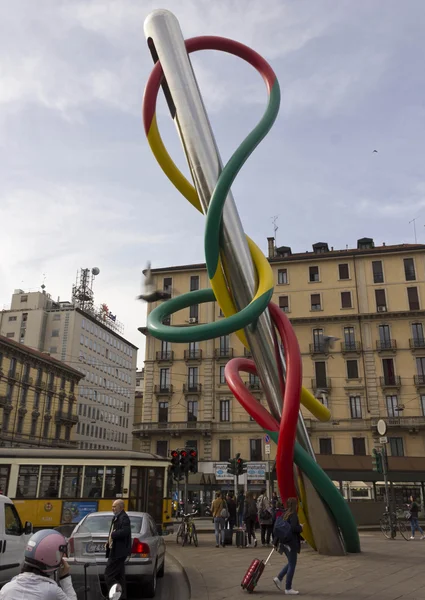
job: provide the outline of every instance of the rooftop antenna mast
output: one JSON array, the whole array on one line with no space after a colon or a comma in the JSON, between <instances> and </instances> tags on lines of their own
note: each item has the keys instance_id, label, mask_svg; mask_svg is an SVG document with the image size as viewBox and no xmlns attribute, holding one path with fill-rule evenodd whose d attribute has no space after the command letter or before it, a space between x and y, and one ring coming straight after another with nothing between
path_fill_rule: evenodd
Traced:
<instances>
[{"instance_id":1,"label":"rooftop antenna mast","mask_svg":"<svg viewBox=\"0 0 425 600\"><path fill-rule=\"evenodd\" d=\"M273 224L274 230L275 245L277 245L276 242L276 236L278 228L277 223L277 222L279 215L277 215L271 218Z\"/></svg>"},{"instance_id":2,"label":"rooftop antenna mast","mask_svg":"<svg viewBox=\"0 0 425 600\"><path fill-rule=\"evenodd\" d=\"M417 240L416 225L416 220L418 219L417 217L408 222L410 223L408 224L412 224L413 223L414 234L415 240L415 244L417 244Z\"/></svg>"}]
</instances>

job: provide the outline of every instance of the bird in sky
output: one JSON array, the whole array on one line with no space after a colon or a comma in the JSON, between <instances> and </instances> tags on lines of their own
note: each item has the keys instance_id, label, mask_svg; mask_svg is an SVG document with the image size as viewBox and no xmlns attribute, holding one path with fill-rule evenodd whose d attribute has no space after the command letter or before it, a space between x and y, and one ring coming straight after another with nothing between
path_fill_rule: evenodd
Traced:
<instances>
[{"instance_id":1,"label":"bird in sky","mask_svg":"<svg viewBox=\"0 0 425 600\"><path fill-rule=\"evenodd\" d=\"M374 151L373 149L373 153L377 153L379 152L375 149Z\"/></svg>"},{"instance_id":2,"label":"bird in sky","mask_svg":"<svg viewBox=\"0 0 425 600\"><path fill-rule=\"evenodd\" d=\"M153 278L151 271L151 263L148 261L146 269L144 273L143 289L143 293L137 297L138 300L142 300L150 303L155 302L159 300L166 300L171 298L171 293L167 291L156 290Z\"/></svg>"}]
</instances>

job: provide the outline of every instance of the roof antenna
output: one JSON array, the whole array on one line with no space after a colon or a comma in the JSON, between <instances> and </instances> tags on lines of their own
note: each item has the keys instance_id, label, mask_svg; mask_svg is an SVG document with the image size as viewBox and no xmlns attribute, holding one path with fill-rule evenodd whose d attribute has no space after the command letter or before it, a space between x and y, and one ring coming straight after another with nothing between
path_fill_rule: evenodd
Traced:
<instances>
[{"instance_id":1,"label":"roof antenna","mask_svg":"<svg viewBox=\"0 0 425 600\"><path fill-rule=\"evenodd\" d=\"M277 223L277 222L279 215L277 215L271 218L274 227L274 231L275 245L277 245L276 242L276 236L278 228Z\"/></svg>"},{"instance_id":2,"label":"roof antenna","mask_svg":"<svg viewBox=\"0 0 425 600\"><path fill-rule=\"evenodd\" d=\"M41 287L44 293L45 287L46 289L45 283L46 279L46 275L47 274L43 273L43 281Z\"/></svg>"},{"instance_id":3,"label":"roof antenna","mask_svg":"<svg viewBox=\"0 0 425 600\"><path fill-rule=\"evenodd\" d=\"M417 217L408 222L410 223L409 224L413 223L414 234L415 240L415 244L417 244L417 240L416 225L416 220L418 219Z\"/></svg>"}]
</instances>

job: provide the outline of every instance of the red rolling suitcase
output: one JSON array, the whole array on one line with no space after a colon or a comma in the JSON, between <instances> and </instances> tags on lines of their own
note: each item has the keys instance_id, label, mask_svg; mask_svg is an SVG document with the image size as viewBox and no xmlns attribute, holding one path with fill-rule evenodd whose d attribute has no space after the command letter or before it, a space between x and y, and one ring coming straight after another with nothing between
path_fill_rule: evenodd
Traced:
<instances>
[{"instance_id":1,"label":"red rolling suitcase","mask_svg":"<svg viewBox=\"0 0 425 600\"><path fill-rule=\"evenodd\" d=\"M254 559L248 569L241 583L242 589L246 589L249 593L252 593L257 585L260 578L264 570L274 551L274 547L268 556L265 561L258 559Z\"/></svg>"}]
</instances>

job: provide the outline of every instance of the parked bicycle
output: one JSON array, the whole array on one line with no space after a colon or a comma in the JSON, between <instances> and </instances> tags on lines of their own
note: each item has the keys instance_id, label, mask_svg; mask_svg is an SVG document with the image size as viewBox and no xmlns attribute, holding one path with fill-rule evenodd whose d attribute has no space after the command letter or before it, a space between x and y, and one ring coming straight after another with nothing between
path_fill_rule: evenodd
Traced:
<instances>
[{"instance_id":1,"label":"parked bicycle","mask_svg":"<svg viewBox=\"0 0 425 600\"><path fill-rule=\"evenodd\" d=\"M184 546L193 542L196 547L198 546L198 540L196 528L193 518L197 513L197 511L191 513L182 515L182 520L179 526L177 533L176 542L180 543Z\"/></svg>"},{"instance_id":2,"label":"parked bicycle","mask_svg":"<svg viewBox=\"0 0 425 600\"><path fill-rule=\"evenodd\" d=\"M402 517L401 515L395 512L391 512L391 518L392 524L390 521L390 511L385 511L380 521L380 527L383 534L387 539L394 539L398 532L407 542L409 538L409 526L406 522L406 518L404 512Z\"/></svg>"}]
</instances>

